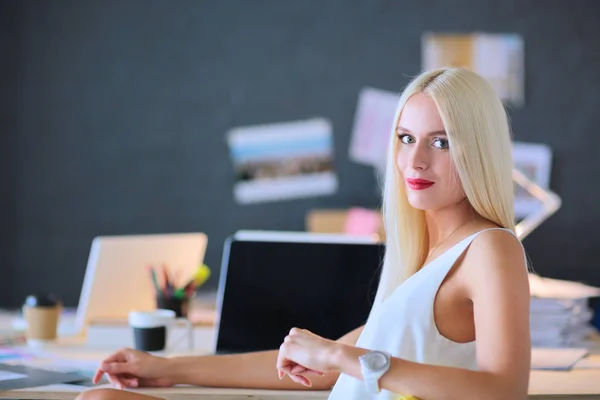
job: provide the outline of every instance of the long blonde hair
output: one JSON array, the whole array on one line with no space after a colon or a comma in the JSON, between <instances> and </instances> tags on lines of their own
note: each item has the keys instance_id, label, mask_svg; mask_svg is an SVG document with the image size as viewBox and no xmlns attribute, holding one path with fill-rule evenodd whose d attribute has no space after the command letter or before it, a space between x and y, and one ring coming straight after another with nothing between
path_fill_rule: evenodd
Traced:
<instances>
[{"instance_id":1,"label":"long blonde hair","mask_svg":"<svg viewBox=\"0 0 600 400\"><path fill-rule=\"evenodd\" d=\"M458 174L468 201L478 214L500 226L514 231L514 188L512 178L512 166L511 135L506 111L495 91L485 79L470 70L459 68L441 68L422 73L411 81L400 96L390 137L384 181L382 210L386 234L386 250L375 303L379 304L389 296L397 286L420 269L425 261L429 245L424 211L414 208L409 204L402 179L396 164L396 154L398 143L396 128L406 102L413 94L421 92L429 96L436 104L448 136L450 155Z\"/></svg>"}]
</instances>

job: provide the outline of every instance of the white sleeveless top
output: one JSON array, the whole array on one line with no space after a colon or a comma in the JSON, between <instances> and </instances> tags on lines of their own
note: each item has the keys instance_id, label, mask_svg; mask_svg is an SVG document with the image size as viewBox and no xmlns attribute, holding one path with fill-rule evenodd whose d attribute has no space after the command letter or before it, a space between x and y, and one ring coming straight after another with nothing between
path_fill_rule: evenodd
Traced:
<instances>
[{"instance_id":1,"label":"white sleeveless top","mask_svg":"<svg viewBox=\"0 0 600 400\"><path fill-rule=\"evenodd\" d=\"M505 230L514 235L512 231L502 228L489 228L476 233L464 239L427 264L406 280L383 302L373 310L357 342L355 347L385 351L396 357L415 362L443 366L448 366L476 370L477 366L475 342L461 343L453 342L440 334L434 320L434 301L439 288L444 279L459 257L466 249L477 235L484 231L496 229ZM401 396L383 389L378 395L367 392L363 381L341 373L328 398L330 400L399 400Z\"/></svg>"}]
</instances>

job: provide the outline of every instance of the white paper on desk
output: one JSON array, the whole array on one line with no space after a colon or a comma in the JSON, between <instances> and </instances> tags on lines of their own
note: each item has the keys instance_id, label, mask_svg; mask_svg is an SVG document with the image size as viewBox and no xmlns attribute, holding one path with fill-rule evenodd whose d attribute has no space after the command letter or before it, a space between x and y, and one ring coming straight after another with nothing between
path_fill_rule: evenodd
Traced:
<instances>
[{"instance_id":1,"label":"white paper on desk","mask_svg":"<svg viewBox=\"0 0 600 400\"><path fill-rule=\"evenodd\" d=\"M544 370L569 370L579 361L588 354L588 350L584 348L551 348L533 347L532 350L531 369Z\"/></svg>"},{"instance_id":2,"label":"white paper on desk","mask_svg":"<svg viewBox=\"0 0 600 400\"><path fill-rule=\"evenodd\" d=\"M56 357L49 357L47 358L38 358L31 360L26 360L26 362L22 362L19 364L35 368L43 369L49 371L65 373L76 373L88 377L92 377L99 365L99 360L84 360L68 358L70 359L63 359Z\"/></svg>"},{"instance_id":3,"label":"white paper on desk","mask_svg":"<svg viewBox=\"0 0 600 400\"><path fill-rule=\"evenodd\" d=\"M26 378L28 376L26 375L12 372L8 371L1 371L0 369L0 381L1 381Z\"/></svg>"},{"instance_id":4,"label":"white paper on desk","mask_svg":"<svg viewBox=\"0 0 600 400\"><path fill-rule=\"evenodd\" d=\"M548 298L573 299L595 297L600 296L600 288L591 286L578 282L541 277L541 276L529 273L529 280L531 296L537 297Z\"/></svg>"},{"instance_id":5,"label":"white paper on desk","mask_svg":"<svg viewBox=\"0 0 600 400\"><path fill-rule=\"evenodd\" d=\"M33 388L30 390L37 391L46 393L59 392L57 393L68 392L72 392L79 393L88 389L89 387L88 385L68 384L55 384L51 385L43 386L37 388ZM106 385L106 388L115 388L111 385Z\"/></svg>"},{"instance_id":6,"label":"white paper on desk","mask_svg":"<svg viewBox=\"0 0 600 400\"><path fill-rule=\"evenodd\" d=\"M576 363L573 368L576 369L600 369L600 354L591 354Z\"/></svg>"}]
</instances>

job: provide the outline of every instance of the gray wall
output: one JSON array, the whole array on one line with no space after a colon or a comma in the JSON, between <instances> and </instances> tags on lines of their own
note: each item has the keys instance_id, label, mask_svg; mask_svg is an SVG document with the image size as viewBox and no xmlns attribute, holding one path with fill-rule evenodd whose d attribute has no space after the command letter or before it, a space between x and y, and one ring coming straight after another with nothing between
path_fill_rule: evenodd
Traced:
<instances>
[{"instance_id":1,"label":"gray wall","mask_svg":"<svg viewBox=\"0 0 600 400\"><path fill-rule=\"evenodd\" d=\"M448 8L448 1L100 1L19 1L19 59L18 148L10 145L15 105L3 93L8 121L1 126L9 133L8 146L2 146L3 162L11 164L18 152L18 187L13 180L14 174L2 172L13 199L4 198L6 219L10 220L18 199L18 229L9 223L2 231L10 233L2 244L10 254L12 237L18 238L12 296L1 300L8 305L17 305L29 291L55 291L71 306L77 302L91 240L95 235L196 231L206 231L210 237L206 262L218 271L224 238L238 229L303 229L305 213L314 207L378 206L379 199L372 169L350 162L347 154L358 91L365 85L399 92L420 67L420 37L423 30L513 32L523 35L526 45L526 107L510 111L516 140L548 143L556 151L551 187L563 197L563 208L524 241L537 272L550 276L581 280L600 285L598 231L600 195L598 146L600 71L600 3L596 0L456 1L460 6ZM335 196L248 206L238 206L232 199L233 172L223 134L232 126L301 119L319 114L333 121L340 189Z\"/></svg>"},{"instance_id":2,"label":"gray wall","mask_svg":"<svg viewBox=\"0 0 600 400\"><path fill-rule=\"evenodd\" d=\"M17 253L16 249L17 235L17 118L18 111L17 104L19 54L18 53L18 8L15 2L2 2L0 8L0 167L0 305L12 303L14 298L13 289L14 271L16 267Z\"/></svg>"}]
</instances>

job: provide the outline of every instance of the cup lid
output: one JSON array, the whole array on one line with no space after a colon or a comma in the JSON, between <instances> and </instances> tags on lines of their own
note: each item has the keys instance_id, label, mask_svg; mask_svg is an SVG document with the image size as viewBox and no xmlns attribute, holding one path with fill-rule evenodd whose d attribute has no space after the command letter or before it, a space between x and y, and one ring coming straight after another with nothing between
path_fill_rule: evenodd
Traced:
<instances>
[{"instance_id":1,"label":"cup lid","mask_svg":"<svg viewBox=\"0 0 600 400\"><path fill-rule=\"evenodd\" d=\"M164 326L168 324L173 321L176 317L176 313L174 311L166 309L158 309L151 311L130 311L128 319L129 323L132 327L143 328L147 328Z\"/></svg>"},{"instance_id":2,"label":"cup lid","mask_svg":"<svg viewBox=\"0 0 600 400\"><path fill-rule=\"evenodd\" d=\"M54 307L60 305L61 303L55 295L51 294L34 294L27 296L24 305L30 307Z\"/></svg>"}]
</instances>

